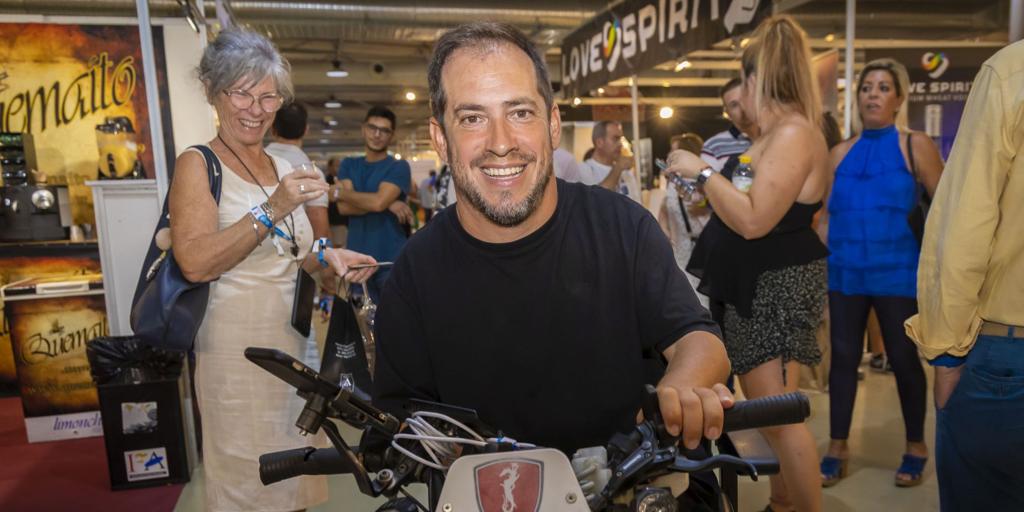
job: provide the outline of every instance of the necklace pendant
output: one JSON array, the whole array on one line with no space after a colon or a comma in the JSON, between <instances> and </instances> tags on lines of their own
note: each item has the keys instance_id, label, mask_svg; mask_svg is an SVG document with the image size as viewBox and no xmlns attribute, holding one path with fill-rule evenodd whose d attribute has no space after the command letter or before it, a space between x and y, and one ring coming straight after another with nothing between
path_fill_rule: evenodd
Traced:
<instances>
[{"instance_id":1,"label":"necklace pendant","mask_svg":"<svg viewBox=\"0 0 1024 512\"><path fill-rule=\"evenodd\" d=\"M293 242L291 246L290 251L293 257L294 258L298 258L299 251L299 247Z\"/></svg>"}]
</instances>

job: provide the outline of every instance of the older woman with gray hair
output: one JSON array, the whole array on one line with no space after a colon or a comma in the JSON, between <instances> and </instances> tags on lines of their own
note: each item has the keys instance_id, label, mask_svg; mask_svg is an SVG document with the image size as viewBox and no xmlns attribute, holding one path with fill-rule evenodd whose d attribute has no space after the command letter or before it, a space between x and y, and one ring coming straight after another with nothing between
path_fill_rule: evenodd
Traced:
<instances>
[{"instance_id":1,"label":"older woman with gray hair","mask_svg":"<svg viewBox=\"0 0 1024 512\"><path fill-rule=\"evenodd\" d=\"M178 156L168 198L175 258L187 279L194 282L211 282L207 313L196 339L197 368L195 382L202 423L206 511L288 511L308 508L326 500L327 492L324 477L304 477L264 487L258 477L258 456L263 453L299 447L308 443L293 425L304 404L287 385L244 359L243 352L247 346L272 347L291 354L304 354L307 340L290 327L290 314L299 266L312 273L335 273L357 282L365 280L373 271L367 268L350 272L350 265L376 263L371 257L340 249L311 250L314 235L302 205L323 195L329 188L317 171L292 170L286 161L263 151L263 140L277 110L293 96L289 64L265 37L249 31L223 30L204 52L197 74L220 121L216 137L208 143L222 168L222 186L219 204L211 194L204 156L194 148Z\"/></svg>"}]
</instances>

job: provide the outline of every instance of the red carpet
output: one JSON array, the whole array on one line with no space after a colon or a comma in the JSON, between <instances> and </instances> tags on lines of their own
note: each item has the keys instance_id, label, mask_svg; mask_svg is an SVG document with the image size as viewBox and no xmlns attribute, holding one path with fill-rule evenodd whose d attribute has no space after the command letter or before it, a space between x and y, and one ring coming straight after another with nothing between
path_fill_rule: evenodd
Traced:
<instances>
[{"instance_id":1,"label":"red carpet","mask_svg":"<svg viewBox=\"0 0 1024 512\"><path fill-rule=\"evenodd\" d=\"M24 512L73 510L77 512L100 512L127 511L172 512L182 490L183 484L124 491L111 491L103 438L97 437L30 444L26 440L25 428L20 399L16 398L0 398L0 510Z\"/></svg>"}]
</instances>

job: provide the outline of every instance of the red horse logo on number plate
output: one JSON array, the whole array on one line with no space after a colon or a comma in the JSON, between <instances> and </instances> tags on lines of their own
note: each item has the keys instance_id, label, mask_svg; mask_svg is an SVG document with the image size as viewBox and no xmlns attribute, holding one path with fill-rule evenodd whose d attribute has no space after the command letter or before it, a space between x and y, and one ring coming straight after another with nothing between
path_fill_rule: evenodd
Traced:
<instances>
[{"instance_id":1,"label":"red horse logo on number plate","mask_svg":"<svg viewBox=\"0 0 1024 512\"><path fill-rule=\"evenodd\" d=\"M542 490L543 470L542 462L525 459L504 459L480 465L474 468L476 484L477 501L482 512L537 512L540 506Z\"/></svg>"}]
</instances>

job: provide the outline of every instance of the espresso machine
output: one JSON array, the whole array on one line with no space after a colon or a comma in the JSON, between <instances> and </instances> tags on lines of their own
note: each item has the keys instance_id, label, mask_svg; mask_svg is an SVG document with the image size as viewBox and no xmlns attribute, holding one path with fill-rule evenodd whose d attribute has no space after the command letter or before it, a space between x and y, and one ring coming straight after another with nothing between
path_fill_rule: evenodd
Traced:
<instances>
[{"instance_id":1,"label":"espresso machine","mask_svg":"<svg viewBox=\"0 0 1024 512\"><path fill-rule=\"evenodd\" d=\"M0 242L42 241L67 239L71 222L70 201L67 186L49 182L47 176L33 169L33 140L30 134L0 132L0 176L2 183L0 190Z\"/></svg>"}]
</instances>

